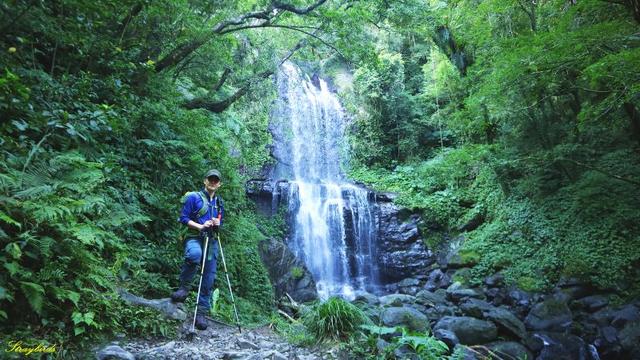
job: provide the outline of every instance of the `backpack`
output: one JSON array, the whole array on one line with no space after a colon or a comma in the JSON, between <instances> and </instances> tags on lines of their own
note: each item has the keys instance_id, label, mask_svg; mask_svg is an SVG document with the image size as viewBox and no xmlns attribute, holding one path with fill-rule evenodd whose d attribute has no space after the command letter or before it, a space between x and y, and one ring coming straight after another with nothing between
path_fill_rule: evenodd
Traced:
<instances>
[{"instance_id":1,"label":"backpack","mask_svg":"<svg viewBox=\"0 0 640 360\"><path fill-rule=\"evenodd\" d=\"M186 192L181 199L181 203L184 205L189 196L195 193L199 195L202 200L202 207L198 210L197 215L198 218L202 217L207 211L207 204L210 202L202 191L192 191L190 192ZM181 232L181 239L185 241L187 237L200 237L200 232L194 229L188 227L184 227ZM223 206L222 198L217 195L215 197L218 210L219 212L221 206Z\"/></svg>"}]
</instances>

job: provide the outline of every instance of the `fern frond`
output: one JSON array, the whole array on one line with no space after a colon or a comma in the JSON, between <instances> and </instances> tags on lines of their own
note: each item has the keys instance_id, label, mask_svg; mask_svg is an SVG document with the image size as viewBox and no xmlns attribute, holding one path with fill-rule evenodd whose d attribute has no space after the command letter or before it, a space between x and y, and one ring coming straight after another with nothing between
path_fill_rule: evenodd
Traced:
<instances>
[{"instance_id":1,"label":"fern frond","mask_svg":"<svg viewBox=\"0 0 640 360\"><path fill-rule=\"evenodd\" d=\"M41 184L43 185L32 186L25 189L21 191L15 193L14 196L19 199L29 199L42 198L40 197L51 195L55 193L55 189L53 186L46 184Z\"/></svg>"}]
</instances>

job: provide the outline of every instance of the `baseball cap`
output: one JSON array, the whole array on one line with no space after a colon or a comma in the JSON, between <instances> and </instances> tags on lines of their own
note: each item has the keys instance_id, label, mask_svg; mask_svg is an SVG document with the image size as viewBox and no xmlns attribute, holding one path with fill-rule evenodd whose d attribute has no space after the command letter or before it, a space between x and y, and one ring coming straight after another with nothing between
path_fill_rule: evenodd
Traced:
<instances>
[{"instance_id":1,"label":"baseball cap","mask_svg":"<svg viewBox=\"0 0 640 360\"><path fill-rule=\"evenodd\" d=\"M221 174L217 169L211 169L206 173L204 177L205 179L213 176L217 177L220 181L221 179L222 181Z\"/></svg>"}]
</instances>

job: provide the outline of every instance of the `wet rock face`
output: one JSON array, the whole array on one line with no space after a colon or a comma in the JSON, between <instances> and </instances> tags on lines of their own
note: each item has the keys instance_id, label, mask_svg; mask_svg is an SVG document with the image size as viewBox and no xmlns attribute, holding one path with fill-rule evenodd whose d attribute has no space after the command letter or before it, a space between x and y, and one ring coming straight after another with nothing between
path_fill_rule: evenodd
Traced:
<instances>
[{"instance_id":1,"label":"wet rock face","mask_svg":"<svg viewBox=\"0 0 640 360\"><path fill-rule=\"evenodd\" d=\"M436 261L433 254L424 243L418 227L419 216L413 214L406 219L401 218L401 208L391 203L379 203L378 262L380 266L380 277L383 282L394 282L412 276L428 274L428 267Z\"/></svg>"},{"instance_id":2,"label":"wet rock face","mask_svg":"<svg viewBox=\"0 0 640 360\"><path fill-rule=\"evenodd\" d=\"M259 214L270 217L276 214L279 206L287 203L290 183L285 180L280 180L276 181L268 179L253 179L245 182L245 191L247 195L256 205Z\"/></svg>"},{"instance_id":3,"label":"wet rock face","mask_svg":"<svg viewBox=\"0 0 640 360\"><path fill-rule=\"evenodd\" d=\"M295 301L305 302L314 300L318 298L316 290L316 286L311 274L301 260L297 259L284 242L274 239L269 239L260 243L259 248L259 253L263 262L268 269L269 275L275 291L276 299L289 294Z\"/></svg>"}]
</instances>

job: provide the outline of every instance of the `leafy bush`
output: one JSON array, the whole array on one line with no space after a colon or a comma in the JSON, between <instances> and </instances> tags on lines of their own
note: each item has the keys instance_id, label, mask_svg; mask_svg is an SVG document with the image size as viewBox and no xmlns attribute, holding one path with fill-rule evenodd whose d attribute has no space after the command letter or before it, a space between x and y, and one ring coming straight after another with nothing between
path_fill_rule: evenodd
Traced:
<instances>
[{"instance_id":1,"label":"leafy bush","mask_svg":"<svg viewBox=\"0 0 640 360\"><path fill-rule=\"evenodd\" d=\"M297 280L303 277L304 273L302 268L297 266L291 268L290 271L292 278Z\"/></svg>"},{"instance_id":2,"label":"leafy bush","mask_svg":"<svg viewBox=\"0 0 640 360\"><path fill-rule=\"evenodd\" d=\"M354 305L338 297L330 297L326 301L316 304L303 315L302 322L311 334L315 337L317 341L338 340L345 340L358 329L359 326L371 322L364 312Z\"/></svg>"},{"instance_id":3,"label":"leafy bush","mask_svg":"<svg viewBox=\"0 0 640 360\"><path fill-rule=\"evenodd\" d=\"M408 346L420 359L431 360L455 359L446 355L449 351L448 345L432 336L429 331L423 333L411 331L403 327L390 327L371 325L361 325L360 330L349 342L347 346L350 352L366 359L395 358L394 351L404 345ZM389 345L381 352L378 347L378 339L389 341Z\"/></svg>"}]
</instances>

